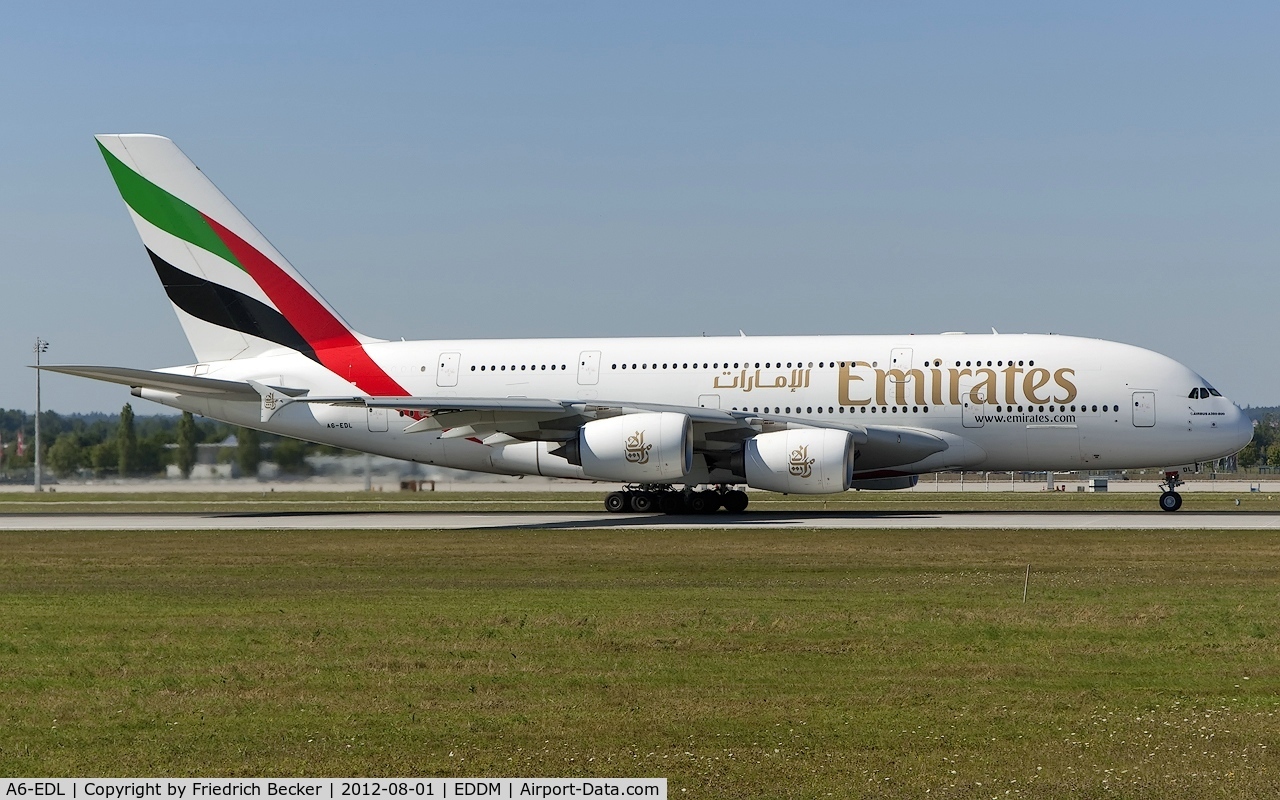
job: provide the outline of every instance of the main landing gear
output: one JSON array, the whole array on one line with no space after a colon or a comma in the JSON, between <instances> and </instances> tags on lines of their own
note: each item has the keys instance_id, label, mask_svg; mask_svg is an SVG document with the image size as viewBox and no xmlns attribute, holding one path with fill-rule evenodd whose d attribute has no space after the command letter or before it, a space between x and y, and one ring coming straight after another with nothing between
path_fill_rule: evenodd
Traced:
<instances>
[{"instance_id":1,"label":"main landing gear","mask_svg":"<svg viewBox=\"0 0 1280 800\"><path fill-rule=\"evenodd\" d=\"M659 512L669 514L711 514L722 508L729 513L740 513L745 510L749 502L747 494L743 491L721 486L706 490L677 490L669 486L657 485L626 489L608 494L605 499L605 509L612 513L623 513L629 511L637 513Z\"/></svg>"},{"instance_id":2,"label":"main landing gear","mask_svg":"<svg viewBox=\"0 0 1280 800\"><path fill-rule=\"evenodd\" d=\"M1182 497L1175 489L1184 483L1180 478L1180 472L1176 471L1165 471L1165 482L1159 485L1164 490L1160 496L1159 503L1162 510L1171 512L1179 510L1182 505Z\"/></svg>"}]
</instances>

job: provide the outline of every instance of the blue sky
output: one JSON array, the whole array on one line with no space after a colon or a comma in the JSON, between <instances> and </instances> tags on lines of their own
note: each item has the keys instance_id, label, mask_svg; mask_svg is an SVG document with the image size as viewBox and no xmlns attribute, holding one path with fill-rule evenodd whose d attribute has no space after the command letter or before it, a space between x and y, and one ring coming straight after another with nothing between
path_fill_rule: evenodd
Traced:
<instances>
[{"instance_id":1,"label":"blue sky","mask_svg":"<svg viewBox=\"0 0 1280 800\"><path fill-rule=\"evenodd\" d=\"M1057 332L1119 340L1159 350L1191 366L1240 403L1280 404L1280 369L1274 353L1280 220L1280 8L1269 4L762 4L758 3L224 4L21 4L0 25L0 139L6 146L0 191L6 308L0 317L0 407L34 407L30 346L37 334L53 342L48 361L154 367L190 361L190 352L91 139L95 132L154 132L171 136L357 329L388 338L802 333ZM116 410L130 398L123 388L52 375L44 380L46 406L61 411Z\"/></svg>"}]
</instances>

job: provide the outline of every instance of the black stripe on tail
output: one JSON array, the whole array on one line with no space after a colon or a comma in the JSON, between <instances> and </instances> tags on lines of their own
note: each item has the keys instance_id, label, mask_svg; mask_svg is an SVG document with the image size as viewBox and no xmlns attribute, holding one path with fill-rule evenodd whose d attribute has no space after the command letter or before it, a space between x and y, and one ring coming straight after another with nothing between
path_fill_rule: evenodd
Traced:
<instances>
[{"instance_id":1,"label":"black stripe on tail","mask_svg":"<svg viewBox=\"0 0 1280 800\"><path fill-rule=\"evenodd\" d=\"M173 266L148 249L148 253L170 300L186 313L208 323L258 337L297 351L318 362L315 351L280 312L261 302L231 289L190 274Z\"/></svg>"}]
</instances>

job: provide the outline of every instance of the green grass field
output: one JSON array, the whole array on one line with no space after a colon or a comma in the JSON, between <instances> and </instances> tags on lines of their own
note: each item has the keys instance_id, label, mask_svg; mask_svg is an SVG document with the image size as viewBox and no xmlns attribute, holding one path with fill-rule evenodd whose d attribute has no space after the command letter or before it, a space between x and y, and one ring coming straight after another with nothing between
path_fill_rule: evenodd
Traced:
<instances>
[{"instance_id":1,"label":"green grass field","mask_svg":"<svg viewBox=\"0 0 1280 800\"><path fill-rule=\"evenodd\" d=\"M0 775L311 775L666 776L672 797L1274 797L1280 784L1280 538L1275 533L734 531L484 532L325 531L276 533L0 533ZM1032 567L1028 600L1022 603L1024 569Z\"/></svg>"}]
</instances>

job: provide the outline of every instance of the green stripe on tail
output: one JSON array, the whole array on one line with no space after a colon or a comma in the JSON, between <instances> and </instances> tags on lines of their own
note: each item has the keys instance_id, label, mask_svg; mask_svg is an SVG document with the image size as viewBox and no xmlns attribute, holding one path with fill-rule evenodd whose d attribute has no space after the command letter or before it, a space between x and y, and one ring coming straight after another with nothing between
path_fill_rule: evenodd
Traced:
<instances>
[{"instance_id":1,"label":"green stripe on tail","mask_svg":"<svg viewBox=\"0 0 1280 800\"><path fill-rule=\"evenodd\" d=\"M115 182L124 200L133 211L153 225L189 243L220 257L243 270L244 266L237 260L231 251L210 227L197 209L144 178L125 164L102 145L98 144Z\"/></svg>"}]
</instances>

